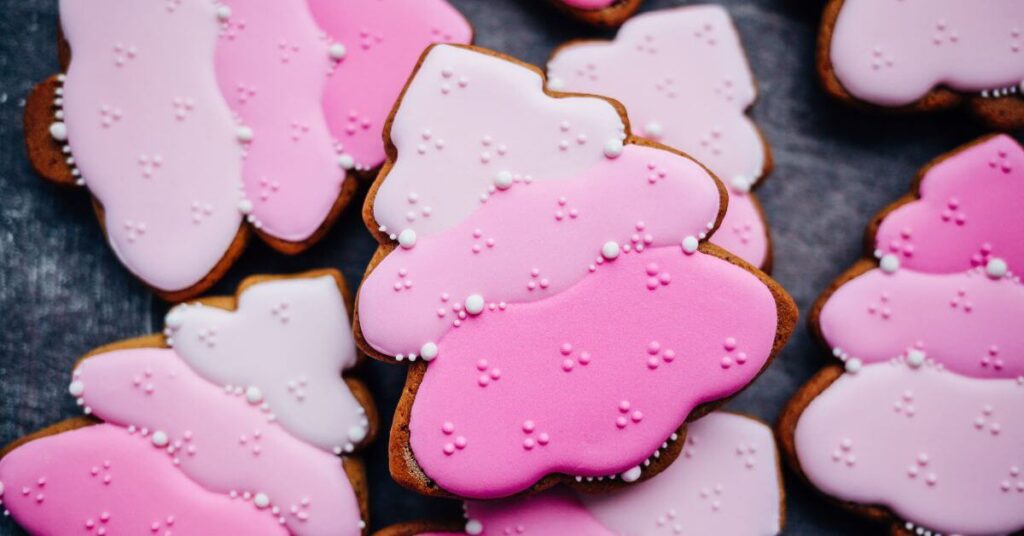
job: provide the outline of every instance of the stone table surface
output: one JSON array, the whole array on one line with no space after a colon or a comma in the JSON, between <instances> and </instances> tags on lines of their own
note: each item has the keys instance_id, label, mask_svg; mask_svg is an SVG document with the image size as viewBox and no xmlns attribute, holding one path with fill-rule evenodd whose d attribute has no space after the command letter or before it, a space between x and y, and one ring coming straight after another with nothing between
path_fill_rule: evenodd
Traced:
<instances>
[{"instance_id":1,"label":"stone table surface","mask_svg":"<svg viewBox=\"0 0 1024 536\"><path fill-rule=\"evenodd\" d=\"M0 445L79 412L66 389L72 362L95 346L159 330L167 305L156 299L120 266L103 239L85 192L68 191L42 182L30 169L25 155L21 122L25 98L33 84L57 70L56 52L57 0L0 0L0 163L0 362ZM958 113L924 117L899 117L857 112L829 100L819 87L814 72L814 45L823 3L819 0L722 0L736 21L760 86L761 96L752 113L768 138L775 160L775 172L758 192L772 228L775 256L774 276L792 293L804 313L827 284L861 254L863 229L872 215L906 191L916 170L932 158L985 133ZM569 22L542 0L452 0L474 24L479 44L542 66L555 46L572 38L611 36ZM339 267L354 289L376 245L361 223L357 209L350 209L321 243L299 257L284 257L255 242L214 291L229 295L244 276L263 273L285 273L320 267ZM772 422L791 393L825 363L829 355L801 324L788 346L760 379L729 406ZM399 487L388 477L385 440L379 440L368 453L373 529L408 519L459 515L456 503L422 498ZM861 534L878 531L831 506L787 473L787 534ZM388 416L396 403L404 379L404 368L373 362L364 371L383 415ZM648 0L645 10L689 3L670 0ZM0 534L21 534L9 519L0 520Z\"/></svg>"}]
</instances>

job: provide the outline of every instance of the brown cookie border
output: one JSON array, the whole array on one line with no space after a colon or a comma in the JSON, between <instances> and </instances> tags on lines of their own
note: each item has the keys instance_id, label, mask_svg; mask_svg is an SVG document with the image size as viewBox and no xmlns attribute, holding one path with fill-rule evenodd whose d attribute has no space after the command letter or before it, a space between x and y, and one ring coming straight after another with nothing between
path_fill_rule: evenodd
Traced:
<instances>
[{"instance_id":1,"label":"brown cookie border","mask_svg":"<svg viewBox=\"0 0 1024 536\"><path fill-rule=\"evenodd\" d=\"M931 91L913 103L904 106L890 107L873 104L856 98L845 89L835 74L831 59L831 43L836 22L846 0L830 0L824 9L817 40L816 68L820 80L825 90L831 97L861 110L906 115L941 111L957 108L962 108L987 127L998 130L1007 131L1024 128L1024 98L1014 95L984 98L977 94L960 92L944 86L933 87Z\"/></svg>"},{"instance_id":2,"label":"brown cookie border","mask_svg":"<svg viewBox=\"0 0 1024 536\"><path fill-rule=\"evenodd\" d=\"M553 7L572 18L578 21L600 29L608 29L618 27L635 14L644 0L617 0L610 6L598 9L585 9L566 5L563 0L545 0Z\"/></svg>"},{"instance_id":3,"label":"brown cookie border","mask_svg":"<svg viewBox=\"0 0 1024 536\"><path fill-rule=\"evenodd\" d=\"M424 495L453 498L457 497L439 486L426 476L416 461L409 443L409 423L413 401L426 370L426 362L418 361L412 363L408 370L406 382L396 411L389 442L389 465L392 476L400 485ZM777 283L764 273L735 256L705 240L698 249L703 253L714 256L740 267L759 279L773 295L777 310L777 330L771 354L751 383L766 370L792 333L799 315L798 309L789 294ZM390 115L384 129L387 159L377 179L371 187L363 207L363 220L379 245L364 274L364 280L397 245L382 231L373 216L373 206L377 192L398 158L397 149L391 139L391 126L411 82L435 45L425 51ZM454 46L490 56L531 70L541 78L543 91L549 97L557 99L583 97L600 99L614 107L624 125L627 138L623 144L641 145L667 151L697 162L680 151L632 135L625 109L620 103L607 97L549 90L544 83L546 79L544 72L539 68L498 52L469 45L445 45ZM573 475L549 474L518 495L537 493L560 483L583 493L599 493L631 484L620 480L586 481L578 482ZM680 454L685 436L685 422L677 430L678 440L669 442L642 472L639 481L647 480L663 470ZM369 356L388 363L398 363L396 359L376 351L364 338L359 321L357 296L356 311L353 317L353 331L357 345ZM711 236L717 230L727 207L728 197L724 186L712 172L704 168L719 190L720 207ZM719 407L740 393L742 389L729 397L700 405L692 410L686 422L695 420Z\"/></svg>"},{"instance_id":4,"label":"brown cookie border","mask_svg":"<svg viewBox=\"0 0 1024 536\"><path fill-rule=\"evenodd\" d=\"M465 523L451 520L444 521L430 520L420 520L388 526L375 532L373 536L418 536L424 533L435 532L449 532L461 535L465 533ZM773 440L775 459L774 463L780 496L779 523L780 535L784 530L787 516L786 503L786 494L782 469L782 455L780 446L773 436ZM770 429L769 424L748 414L738 412L722 411L722 413L746 418Z\"/></svg>"},{"instance_id":5,"label":"brown cookie border","mask_svg":"<svg viewBox=\"0 0 1024 536\"><path fill-rule=\"evenodd\" d=\"M881 525L888 525L891 536L912 536L917 533L906 530L906 522L887 506L874 504L865 504L841 500L823 492L814 485L803 470L796 452L795 432L799 419L810 404L845 373L843 365L833 356L820 327L820 315L826 303L839 288L856 278L878 267L879 261L874 257L875 237L882 223L889 214L906 205L919 201L921 197L920 188L926 176L936 167L965 151L999 136L997 133L980 138L935 158L919 170L912 182L910 191L877 213L867 226L864 237L865 254L831 283L815 301L808 314L808 328L814 336L829 352L826 365L802 385L784 407L775 426L777 442L788 467L806 486L828 502L846 511ZM1018 536L1024 536L1024 530L1013 533Z\"/></svg>"},{"instance_id":6,"label":"brown cookie border","mask_svg":"<svg viewBox=\"0 0 1024 536\"><path fill-rule=\"evenodd\" d=\"M774 264L774 250L770 226L762 205L755 191L761 188L774 170L774 159L772 150L762 129L750 114L761 98L760 85L750 66L749 58L741 36L730 14L730 23L740 40L740 45L747 64L747 69L753 82L755 91L755 100L743 110L743 114L750 120L761 142L765 157L760 176L751 186L750 191L746 194L751 200L765 229L764 237L767 247L764 260L760 269L766 273L771 275ZM547 76L548 68L554 59L565 50L578 46L605 44L611 44L616 42L618 38L618 33L612 39L572 39L556 46L549 55L545 64L545 76ZM678 10L687 7L699 7L695 6L679 6L662 9L662 11ZM583 93L588 96L601 97L601 95ZM659 143L652 139L636 136L652 142ZM648 14L660 12L654 11Z\"/></svg>"},{"instance_id":7,"label":"brown cookie border","mask_svg":"<svg viewBox=\"0 0 1024 536\"><path fill-rule=\"evenodd\" d=\"M339 217L363 188L373 180L381 166L368 170L342 170L345 176L334 204L321 224L309 237L301 241L290 241L275 237L252 225L243 216L235 237L221 258L204 277L190 287L174 290L158 289L135 274L122 262L118 260L137 280L156 295L167 302L178 303L198 297L223 278L247 248L253 234L274 250L287 255L299 255L318 243L332 230ZM57 78L62 74L55 74L34 86L26 99L23 126L27 154L31 167L44 180L63 187L80 187L67 160L72 154L63 152L63 143L56 140L49 134L49 127L55 120L53 112L57 95L55 91L63 85ZM73 55L69 43L65 38L58 20L57 51L61 73L67 73ZM103 208L99 200L90 194L96 216L109 247ZM470 41L475 40L476 30L461 11L454 9L470 29Z\"/></svg>"}]
</instances>

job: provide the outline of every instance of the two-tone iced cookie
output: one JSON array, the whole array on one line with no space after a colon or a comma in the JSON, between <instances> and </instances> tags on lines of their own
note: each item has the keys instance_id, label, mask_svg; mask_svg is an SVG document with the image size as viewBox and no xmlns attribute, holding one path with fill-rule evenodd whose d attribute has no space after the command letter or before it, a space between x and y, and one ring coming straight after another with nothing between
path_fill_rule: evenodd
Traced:
<instances>
[{"instance_id":1,"label":"two-tone iced cookie","mask_svg":"<svg viewBox=\"0 0 1024 536\"><path fill-rule=\"evenodd\" d=\"M530 497L492 502L466 502L465 508L466 519L460 523L416 522L390 527L378 532L375 536L433 536L521 534L525 535L570 534L585 536L696 534L771 536L780 533L784 517L784 503L776 449L770 429L756 420L728 413L712 413L689 426L683 458L655 478L641 484L605 495L582 495L563 489L552 490Z\"/></svg>"},{"instance_id":2,"label":"two-tone iced cookie","mask_svg":"<svg viewBox=\"0 0 1024 536\"><path fill-rule=\"evenodd\" d=\"M378 359L413 362L391 439L392 474L401 483L423 493L489 499L549 487L560 481L579 488L615 487L653 476L677 458L685 422L741 390L760 373L791 332L797 313L788 295L765 275L707 241L722 220L725 190L701 165L683 155L631 136L621 105L601 97L546 93L541 73L511 59L480 49L441 45L428 51L395 110L388 133L390 158L368 198L363 214L381 244L357 298L356 341Z\"/></svg>"},{"instance_id":3,"label":"two-tone iced cookie","mask_svg":"<svg viewBox=\"0 0 1024 536\"><path fill-rule=\"evenodd\" d=\"M828 92L838 99L866 106L906 112L923 112L963 107L993 128L1010 129L1024 127L1024 7L1017 0L995 0L980 2L965 0L902 1L890 0L831 0L826 8L819 37L818 70Z\"/></svg>"},{"instance_id":4,"label":"two-tone iced cookie","mask_svg":"<svg viewBox=\"0 0 1024 536\"><path fill-rule=\"evenodd\" d=\"M812 311L812 325L843 365L830 365L805 385L789 404L778 426L782 443L794 468L818 489L850 509L913 534L1006 534L1024 530L1024 337L1020 326L1024 313L1024 289L1016 272L1024 263L1024 219L1018 205L1024 194L1024 148L1007 135L983 139L941 157L923 170L912 194L883 212L868 229L875 249L873 258L862 260L832 285Z\"/></svg>"},{"instance_id":5,"label":"two-tone iced cookie","mask_svg":"<svg viewBox=\"0 0 1024 536\"><path fill-rule=\"evenodd\" d=\"M0 461L0 499L6 512L32 534L104 533L357 535L366 531L366 482L360 461L346 456L372 439L376 418L367 388L347 374L359 358L349 331L346 291L338 273L325 270L288 278L260 277L245 282L237 298L213 298L175 308L167 317L165 333L99 348L77 363L68 389L89 417L69 420L27 438L8 448Z\"/></svg>"},{"instance_id":6,"label":"two-tone iced cookie","mask_svg":"<svg viewBox=\"0 0 1024 536\"><path fill-rule=\"evenodd\" d=\"M767 268L771 263L770 241L760 206L751 191L772 169L769 147L759 130L745 112L756 100L756 87L738 34L727 12L719 6L693 6L646 13L626 22L614 41L581 41L567 43L555 52L548 64L548 87L556 90L607 95L622 102L638 135L663 143L691 155L715 173L728 189L730 198L727 212L714 242L756 266Z\"/></svg>"},{"instance_id":7,"label":"two-tone iced cookie","mask_svg":"<svg viewBox=\"0 0 1024 536\"><path fill-rule=\"evenodd\" d=\"M284 1L186 0L151 2L63 0L60 5L62 34L66 41L62 62L66 71L37 87L25 109L26 137L30 159L42 176L59 183L88 186L110 245L124 266L166 299L176 301L197 295L217 281L241 253L250 228L280 252L298 253L323 236L358 187L352 172L378 166L384 157L380 139L383 121L420 53L428 44L446 40L469 42L469 24L443 0L421 1L408 10L399 0L372 3Z\"/></svg>"}]
</instances>

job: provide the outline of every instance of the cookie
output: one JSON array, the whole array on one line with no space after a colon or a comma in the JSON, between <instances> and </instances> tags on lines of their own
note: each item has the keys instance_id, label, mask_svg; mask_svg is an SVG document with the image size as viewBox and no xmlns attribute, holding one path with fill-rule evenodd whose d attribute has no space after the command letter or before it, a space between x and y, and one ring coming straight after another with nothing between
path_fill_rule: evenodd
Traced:
<instances>
[{"instance_id":1,"label":"cookie","mask_svg":"<svg viewBox=\"0 0 1024 536\"><path fill-rule=\"evenodd\" d=\"M104 532L219 534L249 533L311 535L364 533L366 526L366 484L361 461L346 456L371 440L375 431L375 412L368 391L360 381L341 374L357 365L358 355L350 335L344 284L336 271L320 271L292 277L257 277L244 282L237 298L211 298L175 308L167 315L165 334L121 342L95 350L77 363L68 390L89 417L66 421L8 447L0 462L0 499L16 521L33 534L69 534L83 529Z\"/></svg>"},{"instance_id":2,"label":"cookie","mask_svg":"<svg viewBox=\"0 0 1024 536\"><path fill-rule=\"evenodd\" d=\"M842 364L830 364L799 391L786 408L778 425L779 439L794 469L814 487L853 511L916 534L1008 534L1024 530L1024 412L1024 364L1017 358L1024 350L1019 321L1024 317L1024 287L1014 269L1024 265L1024 219L1016 204L1024 193L1024 148L1011 137L1001 135L984 138L937 159L922 171L911 194L887 209L869 226L868 239L874 255L857 263L828 289L811 311L811 326Z\"/></svg>"},{"instance_id":3,"label":"cookie","mask_svg":"<svg viewBox=\"0 0 1024 536\"><path fill-rule=\"evenodd\" d=\"M879 108L900 112L928 112L962 107L991 128L1010 130L1024 127L1024 9L1016 0L996 0L978 3L955 0L937 0L930 2L893 2L889 0L830 0L825 10L818 42L818 70L826 91L839 100L868 108Z\"/></svg>"},{"instance_id":4,"label":"cookie","mask_svg":"<svg viewBox=\"0 0 1024 536\"><path fill-rule=\"evenodd\" d=\"M375 536L412 536L514 534L576 534L589 536L687 534L740 534L754 536L771 536L781 532L785 507L776 449L770 428L753 419L738 415L715 412L690 425L683 459L650 481L606 495L596 496L579 495L564 489L554 489L532 497L492 502L468 502L465 506L467 520L462 523L415 522L382 529Z\"/></svg>"},{"instance_id":5,"label":"cookie","mask_svg":"<svg viewBox=\"0 0 1024 536\"><path fill-rule=\"evenodd\" d=\"M613 28L621 25L638 10L644 0L547 0L554 6L571 17L581 22L601 28Z\"/></svg>"},{"instance_id":6,"label":"cookie","mask_svg":"<svg viewBox=\"0 0 1024 536\"><path fill-rule=\"evenodd\" d=\"M278 1L213 3L201 0L179 0L127 6L123 0L103 0L95 3L61 2L61 25L74 60L65 57L65 72L37 86L26 106L25 127L29 157L39 174L58 183L87 186L112 249L128 270L166 299L176 302L199 294L216 282L243 251L250 229L275 249L293 255L320 240L357 189L357 175L380 165L384 158L381 137L384 119L425 45L446 40L468 43L472 34L467 22L443 0L374 2Z\"/></svg>"},{"instance_id":7,"label":"cookie","mask_svg":"<svg viewBox=\"0 0 1024 536\"><path fill-rule=\"evenodd\" d=\"M718 6L693 6L644 13L627 22L613 41L572 41L557 49L548 62L548 88L556 90L607 95L623 103L638 134L686 152L713 171L727 186L730 198L727 212L714 242L754 265L767 269L771 263L770 239L760 205L751 191L771 170L772 162L768 145L758 128L745 113L757 99L755 83L738 34L726 10Z\"/></svg>"},{"instance_id":8,"label":"cookie","mask_svg":"<svg viewBox=\"0 0 1024 536\"><path fill-rule=\"evenodd\" d=\"M631 135L622 105L601 97L545 92L542 73L507 57L479 48L438 45L427 51L395 110L388 131L389 157L363 208L367 224L381 244L359 292L355 330L359 346L381 360L412 363L391 435L391 473L401 484L426 494L487 500L547 488L559 482L590 490L618 487L655 475L674 460L682 446L676 438L687 419L705 413L752 381L786 340L798 313L782 287L733 255L705 241L717 228L725 205L724 188L704 167L682 154Z\"/></svg>"}]
</instances>

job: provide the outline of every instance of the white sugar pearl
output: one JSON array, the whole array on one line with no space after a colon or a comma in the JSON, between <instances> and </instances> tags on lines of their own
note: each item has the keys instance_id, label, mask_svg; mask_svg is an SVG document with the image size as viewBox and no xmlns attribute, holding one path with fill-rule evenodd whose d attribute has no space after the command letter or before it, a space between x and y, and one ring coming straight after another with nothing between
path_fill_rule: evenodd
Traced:
<instances>
[{"instance_id":1,"label":"white sugar pearl","mask_svg":"<svg viewBox=\"0 0 1024 536\"><path fill-rule=\"evenodd\" d=\"M663 133L663 128L661 124L656 121L650 121L644 128L645 133L650 137L655 138L659 138Z\"/></svg>"},{"instance_id":2,"label":"white sugar pearl","mask_svg":"<svg viewBox=\"0 0 1024 536\"><path fill-rule=\"evenodd\" d=\"M641 470L640 466L636 466L621 474L622 478L625 482L629 483L637 481L641 475Z\"/></svg>"},{"instance_id":3,"label":"white sugar pearl","mask_svg":"<svg viewBox=\"0 0 1024 536\"><path fill-rule=\"evenodd\" d=\"M258 387L254 386L249 386L246 390L245 396L247 401L251 404L257 404L263 401L264 397L262 391Z\"/></svg>"},{"instance_id":4,"label":"white sugar pearl","mask_svg":"<svg viewBox=\"0 0 1024 536\"><path fill-rule=\"evenodd\" d=\"M695 253L698 249L699 245L699 240L694 236L691 235L684 238L682 242L682 246L683 250L686 254L691 254Z\"/></svg>"},{"instance_id":5,"label":"white sugar pearl","mask_svg":"<svg viewBox=\"0 0 1024 536\"><path fill-rule=\"evenodd\" d=\"M747 177L741 176L736 176L731 182L732 188L738 192L743 193L748 193L751 189L751 181Z\"/></svg>"},{"instance_id":6,"label":"white sugar pearl","mask_svg":"<svg viewBox=\"0 0 1024 536\"><path fill-rule=\"evenodd\" d=\"M907 363L913 368L917 368L924 364L926 354L918 349L913 349L908 351L906 359Z\"/></svg>"},{"instance_id":7,"label":"white sugar pearl","mask_svg":"<svg viewBox=\"0 0 1024 536\"><path fill-rule=\"evenodd\" d=\"M347 51L346 47L340 43L333 43L329 48L328 52L330 56L333 60L338 61L342 60L346 55Z\"/></svg>"},{"instance_id":8,"label":"white sugar pearl","mask_svg":"<svg viewBox=\"0 0 1024 536\"><path fill-rule=\"evenodd\" d=\"M431 361L437 357L438 353L438 347L435 343L431 342L426 342L421 348L420 352L420 356L426 361Z\"/></svg>"},{"instance_id":9,"label":"white sugar pearl","mask_svg":"<svg viewBox=\"0 0 1024 536\"><path fill-rule=\"evenodd\" d=\"M474 294L466 298L464 306L467 312L472 315L479 315L484 309L485 304L484 299L480 294Z\"/></svg>"},{"instance_id":10,"label":"white sugar pearl","mask_svg":"<svg viewBox=\"0 0 1024 536\"><path fill-rule=\"evenodd\" d=\"M254 137L254 133L251 127L243 126L239 127L236 134L239 141L244 142L251 142Z\"/></svg>"},{"instance_id":11,"label":"white sugar pearl","mask_svg":"<svg viewBox=\"0 0 1024 536\"><path fill-rule=\"evenodd\" d=\"M266 494L262 493L257 493L254 497L253 502L256 507L260 509L264 509L270 506L270 499Z\"/></svg>"},{"instance_id":12,"label":"white sugar pearl","mask_svg":"<svg viewBox=\"0 0 1024 536\"><path fill-rule=\"evenodd\" d=\"M84 392L85 387L83 382L77 380L72 382L69 386L69 393L73 396L77 397L81 396Z\"/></svg>"},{"instance_id":13,"label":"white sugar pearl","mask_svg":"<svg viewBox=\"0 0 1024 536\"><path fill-rule=\"evenodd\" d=\"M475 536L482 534L483 529L483 525L479 520L471 519L467 521L465 527L465 531L468 535Z\"/></svg>"},{"instance_id":14,"label":"white sugar pearl","mask_svg":"<svg viewBox=\"0 0 1024 536\"><path fill-rule=\"evenodd\" d=\"M49 130L50 134L55 140L60 141L66 141L68 137L67 129L66 125L62 122L55 122L50 125Z\"/></svg>"},{"instance_id":15,"label":"white sugar pearl","mask_svg":"<svg viewBox=\"0 0 1024 536\"><path fill-rule=\"evenodd\" d=\"M880 267L884 272L889 273L893 273L897 271L900 267L900 261L895 255L889 254L882 257L880 261Z\"/></svg>"},{"instance_id":16,"label":"white sugar pearl","mask_svg":"<svg viewBox=\"0 0 1024 536\"><path fill-rule=\"evenodd\" d=\"M986 272L988 276L996 279L1004 277L1008 271L1008 266L1005 260L998 258L991 258L986 265Z\"/></svg>"},{"instance_id":17,"label":"white sugar pearl","mask_svg":"<svg viewBox=\"0 0 1024 536\"><path fill-rule=\"evenodd\" d=\"M367 428L362 426L351 426L348 431L348 439L354 443L358 443L365 439L367 435Z\"/></svg>"},{"instance_id":18,"label":"white sugar pearl","mask_svg":"<svg viewBox=\"0 0 1024 536\"><path fill-rule=\"evenodd\" d=\"M510 172L506 171L501 171L496 177L494 183L497 188L503 190L507 189L511 187L513 183L513 176Z\"/></svg>"},{"instance_id":19,"label":"white sugar pearl","mask_svg":"<svg viewBox=\"0 0 1024 536\"><path fill-rule=\"evenodd\" d=\"M169 441L169 439L166 433L158 430L153 433L151 437L151 441L154 446L159 447L163 447L167 445Z\"/></svg>"},{"instance_id":20,"label":"white sugar pearl","mask_svg":"<svg viewBox=\"0 0 1024 536\"><path fill-rule=\"evenodd\" d=\"M241 213L246 215L251 214L254 209L252 202L247 199L243 199L238 203L238 208Z\"/></svg>"},{"instance_id":21,"label":"white sugar pearl","mask_svg":"<svg viewBox=\"0 0 1024 536\"><path fill-rule=\"evenodd\" d=\"M417 236L415 231L411 229L405 229L399 234L398 239L399 244L402 248L409 249L415 246L417 240Z\"/></svg>"},{"instance_id":22,"label":"white sugar pearl","mask_svg":"<svg viewBox=\"0 0 1024 536\"><path fill-rule=\"evenodd\" d=\"M176 329L182 326L184 320L182 314L176 310L172 310L165 316L165 326L172 329Z\"/></svg>"},{"instance_id":23,"label":"white sugar pearl","mask_svg":"<svg viewBox=\"0 0 1024 536\"><path fill-rule=\"evenodd\" d=\"M217 16L219 20L224 21L230 18L232 12L230 6L222 5L217 8Z\"/></svg>"},{"instance_id":24,"label":"white sugar pearl","mask_svg":"<svg viewBox=\"0 0 1024 536\"><path fill-rule=\"evenodd\" d=\"M623 142L618 139L609 139L605 144L604 149L604 153L607 157L612 159L617 158L622 154L624 147Z\"/></svg>"},{"instance_id":25,"label":"white sugar pearl","mask_svg":"<svg viewBox=\"0 0 1024 536\"><path fill-rule=\"evenodd\" d=\"M352 170L355 166L355 160L351 155L347 154L341 154L338 158L338 163L341 168L345 170Z\"/></svg>"},{"instance_id":26,"label":"white sugar pearl","mask_svg":"<svg viewBox=\"0 0 1024 536\"><path fill-rule=\"evenodd\" d=\"M558 91L563 90L565 86L564 82L561 78L557 77L551 77L548 81L548 88L551 90Z\"/></svg>"},{"instance_id":27,"label":"white sugar pearl","mask_svg":"<svg viewBox=\"0 0 1024 536\"><path fill-rule=\"evenodd\" d=\"M602 246L601 253L604 258L608 260L613 260L617 258L620 254L620 248L619 244L613 241L609 241Z\"/></svg>"},{"instance_id":28,"label":"white sugar pearl","mask_svg":"<svg viewBox=\"0 0 1024 536\"><path fill-rule=\"evenodd\" d=\"M851 358L845 362L845 366L846 372L853 374L857 373L861 370L863 366L863 362L858 358Z\"/></svg>"}]
</instances>

